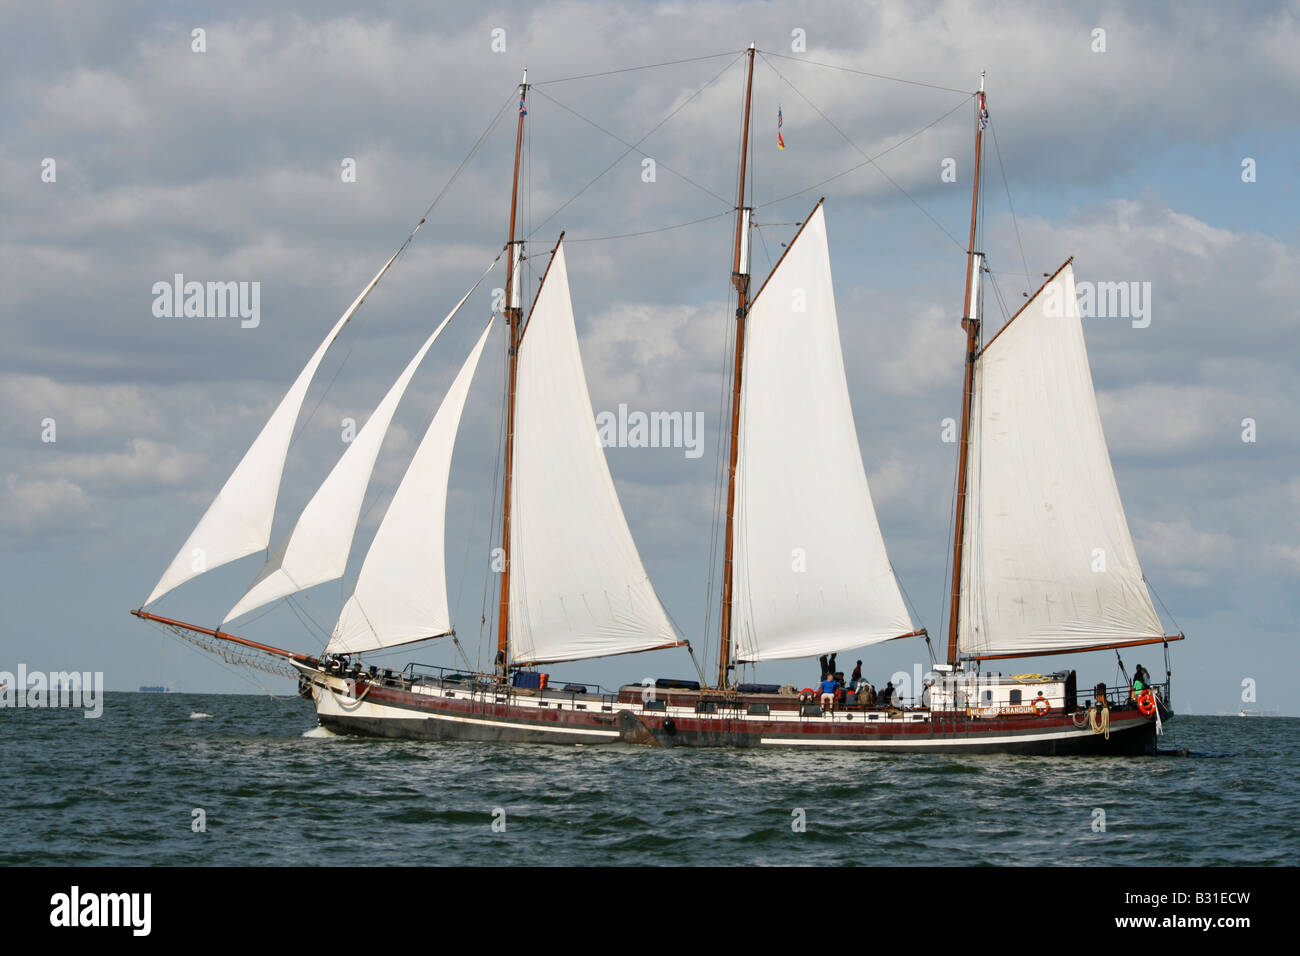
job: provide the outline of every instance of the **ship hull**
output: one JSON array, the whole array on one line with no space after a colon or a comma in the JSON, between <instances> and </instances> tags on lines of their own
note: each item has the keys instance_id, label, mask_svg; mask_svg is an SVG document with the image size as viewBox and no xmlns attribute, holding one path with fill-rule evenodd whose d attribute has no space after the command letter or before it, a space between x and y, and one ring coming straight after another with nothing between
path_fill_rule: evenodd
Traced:
<instances>
[{"instance_id":1,"label":"ship hull","mask_svg":"<svg viewBox=\"0 0 1300 956\"><path fill-rule=\"evenodd\" d=\"M940 753L1052 755L1141 755L1155 752L1156 722L1130 707L1112 709L1109 734L1093 732L1085 712L1011 718L974 718L915 710L848 708L831 715L805 715L796 705L756 716L748 712L753 701L738 697L723 710L699 714L700 693L676 693L647 703L626 688L620 695L591 695L558 691L523 694L512 688L482 684L409 686L399 681L353 682L302 668L322 727L339 734L396 739L601 745L628 744L663 747L848 749L898 753ZM1173 714L1161 708L1165 720Z\"/></svg>"}]
</instances>

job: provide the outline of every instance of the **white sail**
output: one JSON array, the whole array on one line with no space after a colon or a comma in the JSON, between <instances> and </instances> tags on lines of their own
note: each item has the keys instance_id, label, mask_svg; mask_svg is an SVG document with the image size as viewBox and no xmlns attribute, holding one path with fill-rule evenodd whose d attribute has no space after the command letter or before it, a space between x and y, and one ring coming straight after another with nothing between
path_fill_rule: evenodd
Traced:
<instances>
[{"instance_id":1,"label":"white sail","mask_svg":"<svg viewBox=\"0 0 1300 956\"><path fill-rule=\"evenodd\" d=\"M878 527L859 447L841 353L823 209L819 204L751 306L748 318L742 381L733 572L732 636L736 659L744 661L797 658L868 645L899 637L913 630Z\"/></svg>"},{"instance_id":2,"label":"white sail","mask_svg":"<svg viewBox=\"0 0 1300 956\"><path fill-rule=\"evenodd\" d=\"M578 347L563 248L557 248L526 325L518 356L510 533L511 549L509 602L511 653L515 663L553 662L640 651L679 643L646 573L629 530L599 440Z\"/></svg>"},{"instance_id":3,"label":"white sail","mask_svg":"<svg viewBox=\"0 0 1300 956\"><path fill-rule=\"evenodd\" d=\"M1163 632L1142 576L1115 480L1098 412L1076 298L1073 269L1068 263L985 348L976 361L967 486L967 515L959 609L959 649L973 655L1049 653L1163 636Z\"/></svg>"},{"instance_id":4,"label":"white sail","mask_svg":"<svg viewBox=\"0 0 1300 956\"><path fill-rule=\"evenodd\" d=\"M321 343L167 569L145 604L151 604L173 588L200 574L266 547L269 542L276 501L293 428L298 418L305 395L318 367L329 347L397 257L400 250L382 266Z\"/></svg>"},{"instance_id":5,"label":"white sail","mask_svg":"<svg viewBox=\"0 0 1300 956\"><path fill-rule=\"evenodd\" d=\"M245 594L224 619L224 623L272 601L323 582L336 579L344 573L365 492L380 448L398 404L416 370L435 340L472 293L472 288L456 305L418 351L353 440Z\"/></svg>"},{"instance_id":6,"label":"white sail","mask_svg":"<svg viewBox=\"0 0 1300 956\"><path fill-rule=\"evenodd\" d=\"M445 396L398 487L364 561L353 592L341 613L326 651L333 653L355 653L403 644L447 633L451 625L447 594L445 562L445 524L448 481L455 441L468 390L492 325L491 319Z\"/></svg>"}]
</instances>

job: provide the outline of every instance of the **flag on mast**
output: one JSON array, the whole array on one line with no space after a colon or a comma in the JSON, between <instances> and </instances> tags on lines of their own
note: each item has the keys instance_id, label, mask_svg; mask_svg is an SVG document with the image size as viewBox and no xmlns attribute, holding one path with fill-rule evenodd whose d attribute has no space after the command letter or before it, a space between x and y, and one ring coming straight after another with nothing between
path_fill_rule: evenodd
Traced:
<instances>
[{"instance_id":1,"label":"flag on mast","mask_svg":"<svg viewBox=\"0 0 1300 956\"><path fill-rule=\"evenodd\" d=\"M779 105L778 110L778 149L783 150L786 148L784 142L783 137L780 130L783 124L782 108Z\"/></svg>"}]
</instances>

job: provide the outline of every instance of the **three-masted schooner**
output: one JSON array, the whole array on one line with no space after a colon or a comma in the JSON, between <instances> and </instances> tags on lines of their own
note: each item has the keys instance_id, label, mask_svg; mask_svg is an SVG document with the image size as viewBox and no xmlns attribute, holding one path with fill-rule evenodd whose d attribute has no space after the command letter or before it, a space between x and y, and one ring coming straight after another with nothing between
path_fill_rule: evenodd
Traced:
<instances>
[{"instance_id":1,"label":"three-masted schooner","mask_svg":"<svg viewBox=\"0 0 1300 956\"><path fill-rule=\"evenodd\" d=\"M520 160L529 84L520 82L504 311L508 349L496 653L490 674L410 666L400 672L362 665L363 654L452 634L444 561L445 510L450 464L466 396L495 318L483 330L436 412L383 519L323 654L296 653L154 614L144 608L199 573L267 547L289 440L309 385L327 349L397 257L390 258L326 336L137 615L220 652L233 648L278 659L294 669L323 726L336 732L387 737L686 746L817 746L917 752L1140 753L1152 751L1157 727L1171 716L1169 684L1115 690L1098 685L1082 705L1074 671L1006 677L982 671L982 661L1163 643L1183 637L1163 634L1138 564L1102 433L1068 260L990 341L980 344L982 255L975 250L982 134L988 120L983 87L975 95L975 173L963 316L966 344L947 661L936 665L919 702L845 700L825 709L811 692L734 682L737 665L821 655L927 633L914 627L889 560L868 487L841 352L823 203L818 201L757 293L751 294L746 190L755 47L748 57L732 274L736 299L717 681L662 681L612 691L552 682L539 666L690 644L675 630L642 564L600 446L578 346L562 237L556 244L527 317L520 290L523 241L515 234ZM471 289L423 344L222 624L314 584L342 577L371 471L395 409L420 362L469 297Z\"/></svg>"}]
</instances>

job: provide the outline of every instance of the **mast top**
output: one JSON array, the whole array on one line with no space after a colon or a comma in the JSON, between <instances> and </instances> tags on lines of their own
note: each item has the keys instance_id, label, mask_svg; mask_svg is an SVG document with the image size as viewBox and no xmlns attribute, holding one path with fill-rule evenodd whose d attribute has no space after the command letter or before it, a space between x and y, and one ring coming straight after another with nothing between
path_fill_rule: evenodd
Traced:
<instances>
[{"instance_id":1,"label":"mast top","mask_svg":"<svg viewBox=\"0 0 1300 956\"><path fill-rule=\"evenodd\" d=\"M527 67L525 66L523 70L523 74L521 84L522 88L527 86ZM982 83L981 86L982 89Z\"/></svg>"},{"instance_id":2,"label":"mast top","mask_svg":"<svg viewBox=\"0 0 1300 956\"><path fill-rule=\"evenodd\" d=\"M985 71L981 70L979 92L983 93L985 85Z\"/></svg>"},{"instance_id":3,"label":"mast top","mask_svg":"<svg viewBox=\"0 0 1300 956\"><path fill-rule=\"evenodd\" d=\"M755 43L753 42L752 41L748 48L750 50L755 50L756 48Z\"/></svg>"}]
</instances>

